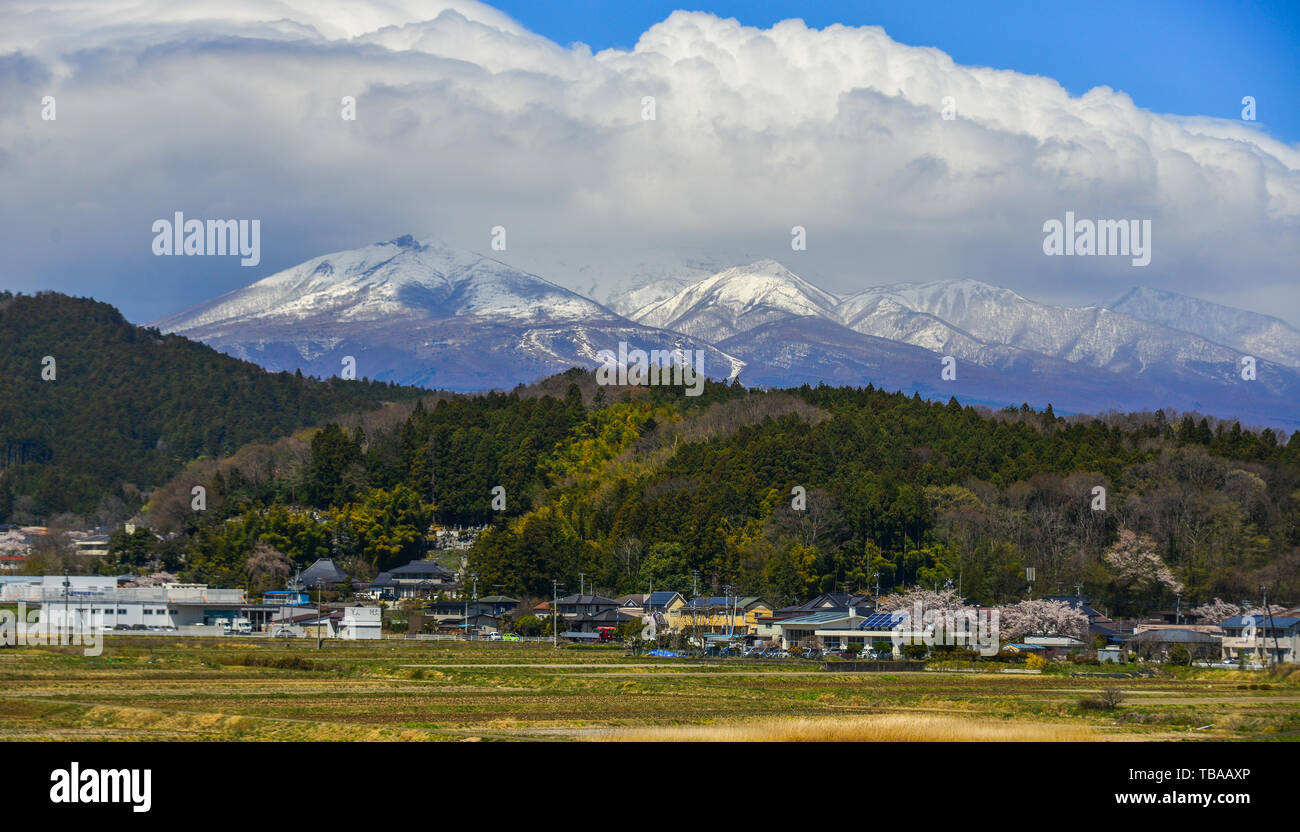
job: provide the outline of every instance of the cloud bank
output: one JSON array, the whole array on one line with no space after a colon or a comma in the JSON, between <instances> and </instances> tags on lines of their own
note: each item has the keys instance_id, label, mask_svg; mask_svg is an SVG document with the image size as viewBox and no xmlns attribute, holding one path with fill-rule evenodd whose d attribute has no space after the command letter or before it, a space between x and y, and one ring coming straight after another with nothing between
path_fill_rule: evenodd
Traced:
<instances>
[{"instance_id":1,"label":"cloud bank","mask_svg":"<svg viewBox=\"0 0 1300 832\"><path fill-rule=\"evenodd\" d=\"M878 27L809 28L795 19L762 30L702 13L677 12L645 32L631 52L558 45L523 28L505 14L473 0L430 2L119 2L12 3L0 9L0 176L6 182L0 241L10 258L10 288L53 288L112 300L137 321L162 315L311 257L412 232L488 252L493 226L506 228L507 250L493 256L603 298L643 274L676 274L689 261L733 262L770 255L832 292L848 293L882 283L971 277L1052 302L1103 302L1140 283L1300 320L1300 151L1242 122L1167 116L1137 108L1127 95L1102 86L1074 98L1052 79L957 64L941 50L900 45ZM177 211L193 216L262 220L262 264L253 274L225 258L153 258L150 224ZM1128 258L1044 256L1042 224L1068 211L1079 217L1152 220L1151 265L1133 269ZM791 251L791 227L807 228L807 251ZM356 120L341 119L342 97L356 98ZM44 96L56 99L57 119L42 120Z\"/></svg>"}]
</instances>

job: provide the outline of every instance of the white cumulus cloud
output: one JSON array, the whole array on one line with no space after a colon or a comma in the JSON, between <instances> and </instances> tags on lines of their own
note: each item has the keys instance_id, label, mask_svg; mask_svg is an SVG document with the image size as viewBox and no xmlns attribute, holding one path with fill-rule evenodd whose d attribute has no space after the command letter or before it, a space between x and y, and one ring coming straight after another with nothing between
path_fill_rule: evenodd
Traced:
<instances>
[{"instance_id":1,"label":"white cumulus cloud","mask_svg":"<svg viewBox=\"0 0 1300 832\"><path fill-rule=\"evenodd\" d=\"M54 288L103 297L143 320L205 299L312 256L411 232L486 251L494 225L507 228L508 249L496 256L582 290L620 286L639 273L671 273L687 261L733 262L770 255L831 291L846 293L884 282L974 277L1044 300L1105 301L1140 283L1300 319L1300 151L1242 122L1157 115L1105 86L1074 97L1052 79L956 63L941 50L897 44L880 27L809 28L796 19L763 30L703 13L677 12L645 32L631 52L556 45L487 5L470 0L141 2L55 2L0 7L0 174L6 182L0 241L12 260L14 289ZM261 218L263 262L255 274L215 258L154 258L150 223L179 210L193 217ZM1152 265L1135 270L1127 258L1049 258L1042 255L1042 223L1072 210L1078 217L1152 219ZM794 225L807 228L808 251L789 249ZM357 98L357 120L340 119L342 96ZM57 120L41 120L43 96L57 101ZM654 97L655 120L642 119L646 96ZM949 97L958 117L941 117Z\"/></svg>"}]
</instances>

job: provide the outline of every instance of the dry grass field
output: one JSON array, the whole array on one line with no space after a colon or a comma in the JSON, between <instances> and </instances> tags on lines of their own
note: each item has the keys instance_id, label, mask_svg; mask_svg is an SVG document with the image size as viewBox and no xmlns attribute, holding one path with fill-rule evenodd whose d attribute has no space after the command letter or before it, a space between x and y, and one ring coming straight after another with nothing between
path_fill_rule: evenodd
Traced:
<instances>
[{"instance_id":1,"label":"dry grass field","mask_svg":"<svg viewBox=\"0 0 1300 832\"><path fill-rule=\"evenodd\" d=\"M444 741L570 739L624 741L798 740L1036 740L1057 741L1245 739L1288 740L1300 739L1300 670L1267 673L1218 670L1163 671L1153 678L1099 679L1056 673L935 672L891 674L843 674L802 662L703 661L627 657L618 647L553 648L545 644L493 643L333 642L318 651L312 643L118 636L108 638L102 656L86 657L76 648L0 648L0 740L357 740ZM1100 708L1106 689L1120 693Z\"/></svg>"}]
</instances>

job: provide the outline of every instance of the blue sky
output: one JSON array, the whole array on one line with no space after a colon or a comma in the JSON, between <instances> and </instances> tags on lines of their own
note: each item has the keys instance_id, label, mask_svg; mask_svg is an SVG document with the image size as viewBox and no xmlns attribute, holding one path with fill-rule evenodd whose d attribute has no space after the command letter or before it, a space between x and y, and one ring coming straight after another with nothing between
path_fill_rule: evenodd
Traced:
<instances>
[{"instance_id":1,"label":"blue sky","mask_svg":"<svg viewBox=\"0 0 1300 832\"><path fill-rule=\"evenodd\" d=\"M496 0L492 3L534 31L564 45L578 40L594 48L630 48L644 30L679 8L738 18L741 23L765 28L780 20L797 17L818 28L836 24L882 26L893 39L909 45L939 47L961 64L988 66L1053 77L1075 95L1102 84L1128 93L1137 105L1161 113L1239 118L1243 95L1256 98L1258 122L1277 138L1295 144L1300 138L1300 2L1255 3L1197 0L1154 2L1105 2L1069 3L1016 0L945 2L941 0L816 0L715 0L683 3L670 0Z\"/></svg>"}]
</instances>

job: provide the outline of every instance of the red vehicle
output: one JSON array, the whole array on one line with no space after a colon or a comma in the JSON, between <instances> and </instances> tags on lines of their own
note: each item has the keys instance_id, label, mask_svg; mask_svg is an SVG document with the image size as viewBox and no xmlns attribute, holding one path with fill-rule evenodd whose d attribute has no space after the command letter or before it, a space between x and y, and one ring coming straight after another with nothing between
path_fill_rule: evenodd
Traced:
<instances>
[{"instance_id":1,"label":"red vehicle","mask_svg":"<svg viewBox=\"0 0 1300 832\"><path fill-rule=\"evenodd\" d=\"M610 642L614 640L616 628L612 626L601 626L596 629L598 629L600 642Z\"/></svg>"}]
</instances>

